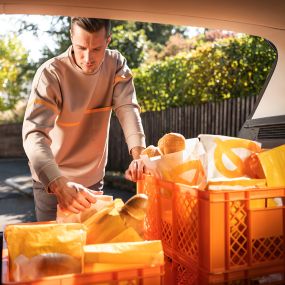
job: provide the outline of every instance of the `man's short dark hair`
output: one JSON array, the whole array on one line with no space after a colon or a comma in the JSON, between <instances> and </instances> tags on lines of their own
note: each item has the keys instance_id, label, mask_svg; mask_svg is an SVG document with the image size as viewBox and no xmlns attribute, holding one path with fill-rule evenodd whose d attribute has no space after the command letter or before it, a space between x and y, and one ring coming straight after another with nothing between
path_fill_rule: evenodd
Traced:
<instances>
[{"instance_id":1,"label":"man's short dark hair","mask_svg":"<svg viewBox=\"0 0 285 285\"><path fill-rule=\"evenodd\" d=\"M71 20L71 31L73 28L74 23L83 29L91 33L96 32L97 32L103 28L105 28L107 38L111 33L111 21L107 19L90 18L76 17L72 17Z\"/></svg>"}]
</instances>

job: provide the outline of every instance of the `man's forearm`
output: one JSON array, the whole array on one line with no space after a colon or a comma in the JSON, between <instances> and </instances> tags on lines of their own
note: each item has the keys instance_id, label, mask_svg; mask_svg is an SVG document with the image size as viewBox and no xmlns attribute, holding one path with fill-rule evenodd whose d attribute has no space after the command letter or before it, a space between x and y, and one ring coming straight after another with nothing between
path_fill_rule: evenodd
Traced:
<instances>
[{"instance_id":1,"label":"man's forearm","mask_svg":"<svg viewBox=\"0 0 285 285\"><path fill-rule=\"evenodd\" d=\"M140 157L141 152L146 148L139 146L135 146L137 147L133 147L131 150L131 154L133 159L139 159Z\"/></svg>"}]
</instances>

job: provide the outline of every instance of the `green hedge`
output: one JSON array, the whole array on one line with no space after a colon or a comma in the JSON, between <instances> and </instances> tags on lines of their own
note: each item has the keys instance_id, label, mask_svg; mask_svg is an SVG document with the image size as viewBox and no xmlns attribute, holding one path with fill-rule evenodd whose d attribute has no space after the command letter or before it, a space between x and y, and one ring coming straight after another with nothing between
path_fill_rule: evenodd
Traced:
<instances>
[{"instance_id":1,"label":"green hedge","mask_svg":"<svg viewBox=\"0 0 285 285\"><path fill-rule=\"evenodd\" d=\"M211 43L205 43L188 53L181 53L173 57L166 58L164 61L156 62L150 65L142 66L138 69L134 70L135 83L138 99L143 111L151 111L162 110L170 107L174 107L186 105L197 104L208 101L218 101L229 98L254 95L259 93L271 68L276 56L275 50L264 40L260 38L251 36L241 36L221 39Z\"/></svg>"}]
</instances>

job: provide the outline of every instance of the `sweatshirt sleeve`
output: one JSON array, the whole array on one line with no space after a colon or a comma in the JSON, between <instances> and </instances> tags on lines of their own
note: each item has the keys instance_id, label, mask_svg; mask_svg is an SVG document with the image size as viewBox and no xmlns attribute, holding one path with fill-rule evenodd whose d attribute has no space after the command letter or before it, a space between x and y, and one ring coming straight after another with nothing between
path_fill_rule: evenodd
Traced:
<instances>
[{"instance_id":1,"label":"sweatshirt sleeve","mask_svg":"<svg viewBox=\"0 0 285 285\"><path fill-rule=\"evenodd\" d=\"M134 86L132 74L130 70L127 65L126 60L123 56L119 54L117 69L114 81L113 102L113 108L123 130L126 142L127 143L129 152L130 152L132 148L137 146L146 147L145 136L140 115L140 108L137 101L136 94Z\"/></svg>"},{"instance_id":2,"label":"sweatshirt sleeve","mask_svg":"<svg viewBox=\"0 0 285 285\"><path fill-rule=\"evenodd\" d=\"M59 83L55 74L53 71L46 68L40 68L37 72L34 78L30 97L28 103L24 119L22 132L23 146L32 168L37 175L40 181L47 187L49 183L61 175L60 171L56 163L50 148L51 143L51 139L49 135L50 132L54 126L55 121L60 111L62 101Z\"/></svg>"}]
</instances>

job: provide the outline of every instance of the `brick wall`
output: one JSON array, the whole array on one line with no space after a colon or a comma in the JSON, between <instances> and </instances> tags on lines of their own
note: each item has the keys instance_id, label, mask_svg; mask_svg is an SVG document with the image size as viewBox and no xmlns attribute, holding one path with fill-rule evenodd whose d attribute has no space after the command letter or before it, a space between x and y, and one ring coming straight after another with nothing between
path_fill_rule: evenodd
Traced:
<instances>
[{"instance_id":1,"label":"brick wall","mask_svg":"<svg viewBox=\"0 0 285 285\"><path fill-rule=\"evenodd\" d=\"M23 150L22 142L22 138L21 134L22 128L22 124L18 123L16 124L8 124L0 125L0 158L26 157L25 156L24 149Z\"/></svg>"}]
</instances>

